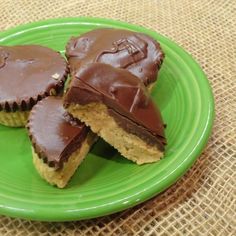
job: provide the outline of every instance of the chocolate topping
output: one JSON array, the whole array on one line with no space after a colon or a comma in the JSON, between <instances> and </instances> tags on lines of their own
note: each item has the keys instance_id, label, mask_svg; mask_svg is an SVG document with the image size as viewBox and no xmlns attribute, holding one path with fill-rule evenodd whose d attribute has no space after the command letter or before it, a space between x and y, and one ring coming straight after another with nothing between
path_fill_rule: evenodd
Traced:
<instances>
[{"instance_id":1,"label":"chocolate topping","mask_svg":"<svg viewBox=\"0 0 236 236\"><path fill-rule=\"evenodd\" d=\"M76 121L69 116L64 109L62 105L62 99L59 97L54 97L50 96L37 103L33 108L30 114L29 121L27 127L29 131L29 135L33 144L35 150L41 159L50 166L54 167L57 169L62 167L64 162L68 160L69 156L76 150L79 148L86 137L89 130L82 122Z\"/></svg>"},{"instance_id":2,"label":"chocolate topping","mask_svg":"<svg viewBox=\"0 0 236 236\"><path fill-rule=\"evenodd\" d=\"M13 111L18 110L30 110L31 108L36 102L44 97L49 95L51 89L55 89L57 93L63 88L67 73L67 66L66 62L60 54L48 48L36 45L24 45L20 46L14 46L10 47L1 45L0 50L0 110Z\"/></svg>"},{"instance_id":3,"label":"chocolate topping","mask_svg":"<svg viewBox=\"0 0 236 236\"><path fill-rule=\"evenodd\" d=\"M157 79L157 73L162 63L164 56L159 44L157 42L147 35L126 30L116 29L96 29L77 37L71 38L66 47L66 55L69 61L72 74L78 70L82 65L94 62L109 64L117 68L122 68L128 70L139 78L147 85L153 82Z\"/></svg>"},{"instance_id":4,"label":"chocolate topping","mask_svg":"<svg viewBox=\"0 0 236 236\"><path fill-rule=\"evenodd\" d=\"M100 63L92 63L81 68L72 78L69 90L67 92L64 99L64 104L66 108L71 103L77 103L83 105L94 102L101 102L105 104L110 111L110 114L120 121L117 123L126 129L135 129L133 133L139 134L140 137L148 137L149 143L157 143L162 150L166 142L164 134L164 127L160 112L155 106L147 92L145 87L141 81L135 76L126 70L124 69L118 69L106 64ZM129 120L129 125L122 121Z\"/></svg>"}]
</instances>

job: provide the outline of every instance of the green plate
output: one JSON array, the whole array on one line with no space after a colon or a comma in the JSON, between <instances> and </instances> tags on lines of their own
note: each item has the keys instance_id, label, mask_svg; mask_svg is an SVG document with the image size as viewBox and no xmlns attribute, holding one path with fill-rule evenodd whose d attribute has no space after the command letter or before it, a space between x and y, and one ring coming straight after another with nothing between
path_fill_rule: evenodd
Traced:
<instances>
[{"instance_id":1,"label":"green plate","mask_svg":"<svg viewBox=\"0 0 236 236\"><path fill-rule=\"evenodd\" d=\"M109 214L123 210L138 204L150 198L164 190L179 179L190 167L203 150L211 131L214 113L214 105L212 93L207 79L198 64L180 47L173 42L157 33L141 27L107 19L81 18L63 18L38 22L17 27L0 34L0 45L33 44L38 44L50 47L63 53L65 45L69 38L80 34L98 27L105 27L122 28L146 33L160 42L166 56L159 75L158 85L154 87L152 95L154 100L160 107L164 120L167 124L166 134L168 142L164 159L157 163L139 166L123 158L111 147L101 140L93 148L72 179L67 188L63 189L58 189L48 184L40 178L33 166L29 141L25 128L11 128L0 126L0 214L35 220L50 221L65 221L92 218Z\"/></svg>"}]
</instances>

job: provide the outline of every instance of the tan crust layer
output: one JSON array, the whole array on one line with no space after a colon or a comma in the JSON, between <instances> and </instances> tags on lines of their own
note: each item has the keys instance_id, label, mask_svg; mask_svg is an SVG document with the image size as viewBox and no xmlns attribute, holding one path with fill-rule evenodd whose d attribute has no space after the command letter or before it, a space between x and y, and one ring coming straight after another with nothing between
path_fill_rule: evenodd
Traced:
<instances>
[{"instance_id":1,"label":"tan crust layer","mask_svg":"<svg viewBox=\"0 0 236 236\"><path fill-rule=\"evenodd\" d=\"M110 116L106 106L100 103L91 103L83 106L78 104L71 104L67 109L67 111L90 127L93 132L97 134L114 147L126 158L139 164L149 163L157 161L163 156L163 152L160 151L156 146L152 146L148 144L137 136L133 134L127 132L117 124L113 117Z\"/></svg>"},{"instance_id":2,"label":"tan crust layer","mask_svg":"<svg viewBox=\"0 0 236 236\"><path fill-rule=\"evenodd\" d=\"M2 124L6 126L15 127L24 127L27 123L27 122L31 109L29 109L25 111L20 110L14 111L9 111L1 110L0 113L0 124ZM45 94L41 96L43 98L49 96L56 96L57 94L57 92L54 87L49 92L49 94L47 95ZM38 100L33 100L35 99L31 98L35 105L36 103L37 105ZM29 107L29 103L31 102L28 102L28 104L25 102L27 105L25 106Z\"/></svg>"},{"instance_id":3,"label":"tan crust layer","mask_svg":"<svg viewBox=\"0 0 236 236\"><path fill-rule=\"evenodd\" d=\"M12 112L0 111L0 124L7 125L5 126L18 127L22 127L26 125L29 114L29 111L20 111Z\"/></svg>"},{"instance_id":4,"label":"tan crust layer","mask_svg":"<svg viewBox=\"0 0 236 236\"><path fill-rule=\"evenodd\" d=\"M37 154L34 150L34 148L32 148L33 160L35 167L42 178L52 185L55 185L60 188L64 188L80 164L84 159L89 151L94 142L97 140L97 136L93 133L89 131L88 135L84 141L79 149L72 153L67 162L65 162L62 169L56 170L55 168L51 167L44 163L42 159L39 158Z\"/></svg>"}]
</instances>

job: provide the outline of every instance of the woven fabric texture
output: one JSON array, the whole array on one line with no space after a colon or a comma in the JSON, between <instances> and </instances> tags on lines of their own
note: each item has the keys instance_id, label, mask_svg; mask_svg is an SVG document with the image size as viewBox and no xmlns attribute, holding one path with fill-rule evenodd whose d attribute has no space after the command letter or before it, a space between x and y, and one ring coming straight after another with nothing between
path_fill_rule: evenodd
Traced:
<instances>
[{"instance_id":1,"label":"woven fabric texture","mask_svg":"<svg viewBox=\"0 0 236 236\"><path fill-rule=\"evenodd\" d=\"M36 235L130 235L236 235L236 190L235 186L236 174L236 98L235 94L236 88L236 4L235 0L109 0L46 0L0 0L0 7L1 11L0 18L0 27L1 31L20 24L51 18L75 16L90 16L116 19L148 27L172 39L192 54L202 67L211 83L215 99L216 116L212 135L205 150L191 169L178 182L163 193L144 203L126 211L97 219L64 223L50 223L34 222L6 217L0 217L0 235L17 236Z\"/></svg>"}]
</instances>

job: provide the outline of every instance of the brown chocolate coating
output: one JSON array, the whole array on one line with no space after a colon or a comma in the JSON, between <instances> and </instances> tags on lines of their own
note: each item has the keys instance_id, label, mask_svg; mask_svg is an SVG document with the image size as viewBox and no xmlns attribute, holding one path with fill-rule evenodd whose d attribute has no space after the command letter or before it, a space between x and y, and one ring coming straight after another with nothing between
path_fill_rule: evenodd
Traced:
<instances>
[{"instance_id":1,"label":"brown chocolate coating","mask_svg":"<svg viewBox=\"0 0 236 236\"><path fill-rule=\"evenodd\" d=\"M153 82L157 79L157 74L163 61L164 55L158 42L157 42L149 36L141 33L118 29L97 29L86 33L78 37L71 38L66 47L66 55L69 61L72 74L80 68L84 64L98 62L112 65L117 68L121 68L126 69L142 80L145 85L147 85Z\"/></svg>"},{"instance_id":2,"label":"brown chocolate coating","mask_svg":"<svg viewBox=\"0 0 236 236\"><path fill-rule=\"evenodd\" d=\"M71 103L83 105L94 102L101 102L105 104L118 122L124 129L133 129L133 133L137 134L140 138L144 138L151 143L156 143L163 150L166 142L164 132L164 127L160 111L155 106L147 92L146 88L138 78L126 70L124 69L117 69L107 64L99 63L92 63L82 67L73 77L69 89L64 98L64 106L66 107ZM128 123L123 121L130 121Z\"/></svg>"},{"instance_id":3,"label":"brown chocolate coating","mask_svg":"<svg viewBox=\"0 0 236 236\"><path fill-rule=\"evenodd\" d=\"M50 96L37 103L33 108L30 114L28 124L27 126L32 143L36 152L43 161L48 164L48 165L57 169L62 167L64 162L68 160L69 156L76 150L79 148L89 132L89 128L82 123L77 120L70 120L72 119L67 113L63 107L61 97L56 97Z\"/></svg>"},{"instance_id":4,"label":"brown chocolate coating","mask_svg":"<svg viewBox=\"0 0 236 236\"><path fill-rule=\"evenodd\" d=\"M44 97L49 95L51 89L55 89L57 93L63 89L64 84L67 74L67 64L64 58L57 52L45 47L36 45L24 45L20 46L14 46L10 47L6 46L0 46L0 110L12 111L19 110L30 110L31 108L36 102Z\"/></svg>"}]
</instances>

